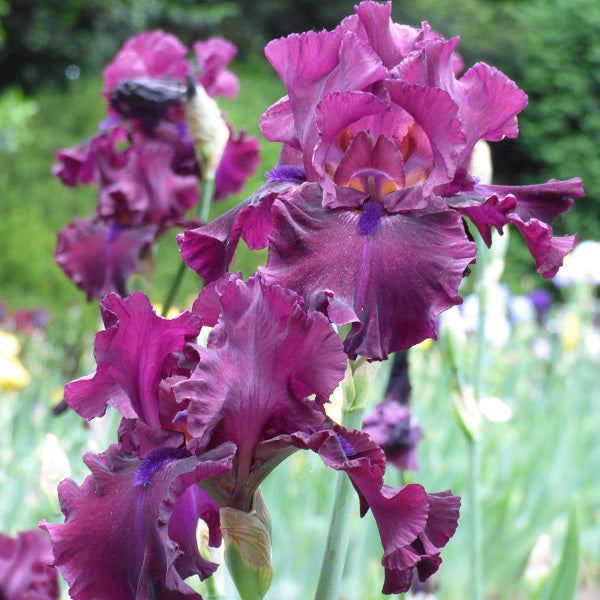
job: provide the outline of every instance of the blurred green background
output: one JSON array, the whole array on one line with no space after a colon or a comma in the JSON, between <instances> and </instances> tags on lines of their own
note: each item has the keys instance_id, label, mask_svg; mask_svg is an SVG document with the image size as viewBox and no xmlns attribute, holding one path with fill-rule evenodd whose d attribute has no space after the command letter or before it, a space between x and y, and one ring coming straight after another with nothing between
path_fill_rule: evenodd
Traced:
<instances>
[{"instance_id":1,"label":"blurred green background","mask_svg":"<svg viewBox=\"0 0 600 600\"><path fill-rule=\"evenodd\" d=\"M92 214L96 203L95 187L66 188L50 174L56 149L78 144L95 132L106 111L100 94L102 69L131 34L161 26L187 43L213 35L229 37L240 50L232 68L241 80L239 97L219 102L231 122L261 139L263 163L241 194L213 207L213 217L252 193L277 159L278 147L261 138L258 116L284 92L262 53L267 40L296 31L333 27L352 10L353 2L337 0L253 1L137 0L0 0L0 207L0 298L10 311L27 308L49 309L52 321L43 333L23 336L22 358L33 379L23 390L3 395L0 415L9 425L0 445L4 465L0 489L10 490L9 507L1 516L0 529L13 535L18 528L34 527L39 518L59 519L57 507L37 489L40 463L38 452L48 431L56 434L68 453L78 482L86 473L78 457L85 448L100 452L114 436L112 431L87 430L73 413L53 418L49 411L65 382L93 370L92 337L99 325L97 303L88 303L52 260L57 232L75 217ZM600 578L599 405L596 401L600 361L590 309L598 292L590 287L585 302L542 281L518 235L511 235L505 278L515 295L546 285L560 303L547 327L516 330L506 345L493 349L486 367L487 393L503 398L515 412L511 421L486 425L483 448L484 562L489 598L531 598L525 579L525 565L535 543L545 532L553 537L551 564L556 563L569 512L576 499L581 512L581 586L593 587ZM394 20L416 26L426 19L440 34L462 36L459 48L467 68L480 59L501 69L529 94L530 104L519 117L520 137L492 145L496 181L515 184L581 176L588 196L556 222L556 234L577 232L582 240L600 237L600 2L591 0L410 0L394 2ZM276 576L269 598L308 599L316 583L333 484L330 475L314 457L298 453L266 481L265 492L274 521ZM435 347L413 352L414 406L426 432L420 453L422 468L414 477L433 492L451 487L455 493L465 494L466 445L453 413L448 374ZM381 580L379 545L367 518L354 531L343 598L378 599ZM459 600L465 599L470 569L465 558L466 530L461 527L444 554L441 598ZM137 278L131 287L143 289L161 303L179 260L173 233L162 238L155 251L155 273L152 280ZM181 307L198 292L198 279L190 272L178 301ZM248 271L263 255L242 258L240 265ZM542 358L535 353L541 339L546 349Z\"/></svg>"}]
</instances>

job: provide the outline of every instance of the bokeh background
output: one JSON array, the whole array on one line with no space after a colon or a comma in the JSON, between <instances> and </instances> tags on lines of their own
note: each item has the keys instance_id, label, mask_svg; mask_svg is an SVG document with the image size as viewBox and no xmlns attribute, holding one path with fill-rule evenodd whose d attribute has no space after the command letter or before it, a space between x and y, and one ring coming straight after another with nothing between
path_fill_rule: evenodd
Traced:
<instances>
[{"instance_id":1,"label":"bokeh background","mask_svg":"<svg viewBox=\"0 0 600 600\"><path fill-rule=\"evenodd\" d=\"M257 123L261 113L283 94L283 88L263 56L267 40L307 29L331 28L353 10L348 0L221 0L0 0L0 328L17 336L21 348L14 352L29 374L24 386L4 384L1 393L0 530L10 534L35 526L39 518L61 518L51 490L46 494L40 474L50 432L68 454L72 475L80 481L85 475L80 452L105 449L114 433L114 425L86 428L75 414L52 415L52 406L61 399L63 383L93 370L92 338L99 325L97 302L89 303L52 260L57 232L75 217L92 213L96 202L95 187L66 188L50 173L56 149L78 144L95 132L106 111L100 92L102 69L131 34L160 27L188 43L217 34L233 40L240 52L231 67L241 80L237 99L219 101L231 122L261 139L263 163L242 194L212 208L213 218L249 194L277 160L278 147L263 140ZM491 330L486 368L486 395L501 399L510 410L507 420L487 420L483 434L482 493L486 587L489 599L536 598L535 560L542 573L568 567L560 562L569 516L574 510L578 516L577 544L568 548L577 555L579 597L600 598L600 334L598 328L598 258L581 268L585 274L566 287L540 279L518 234L511 235L499 296L505 298L494 319L507 324L502 335ZM522 184L581 176L587 196L555 224L556 234L578 233L580 240L600 240L600 2L589 0L395 0L394 20L416 26L425 20L446 37L461 35L459 50L467 67L481 60L504 71L529 95L530 103L519 118L521 136L492 145L495 183ZM313 456L295 455L266 482L265 493L274 521L275 582L268 597L303 600L313 596L334 483ZM419 450L421 469L411 477L431 490L451 489L461 495L466 487L466 444L454 411L451 376L436 345L412 350L413 406L425 435ZM343 598L378 599L382 576L374 525L355 524ZM444 553L438 597L455 600L466 599L470 569L466 559L467 533L461 528ZM165 236L155 250L154 271L137 277L133 284L161 303L179 261L174 236ZM510 300L543 287L553 301L545 321L516 317ZM178 302L183 309L198 291L198 279L190 272ZM265 255L241 255L238 265L248 274ZM466 350L463 368L468 373L472 358ZM466 281L465 296L472 291L472 282ZM466 346L474 342L466 332Z\"/></svg>"}]
</instances>

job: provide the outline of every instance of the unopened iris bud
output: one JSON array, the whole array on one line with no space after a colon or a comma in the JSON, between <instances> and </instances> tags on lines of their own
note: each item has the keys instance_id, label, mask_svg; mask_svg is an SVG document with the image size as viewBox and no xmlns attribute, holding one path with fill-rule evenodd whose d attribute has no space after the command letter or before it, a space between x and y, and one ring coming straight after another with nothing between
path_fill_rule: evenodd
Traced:
<instances>
[{"instance_id":1,"label":"unopened iris bud","mask_svg":"<svg viewBox=\"0 0 600 600\"><path fill-rule=\"evenodd\" d=\"M225 560L229 571L243 600L262 600L270 586L273 575L273 569L271 563L271 524L269 514L259 490L254 497L253 508L249 513L229 507L222 508L220 512L221 528L225 544Z\"/></svg>"},{"instance_id":2,"label":"unopened iris bud","mask_svg":"<svg viewBox=\"0 0 600 600\"><path fill-rule=\"evenodd\" d=\"M214 179L216 171L225 150L230 134L228 127L215 100L208 95L205 89L189 80L188 82L187 101L185 107L186 119L190 134L194 142L197 158L204 179Z\"/></svg>"}]
</instances>

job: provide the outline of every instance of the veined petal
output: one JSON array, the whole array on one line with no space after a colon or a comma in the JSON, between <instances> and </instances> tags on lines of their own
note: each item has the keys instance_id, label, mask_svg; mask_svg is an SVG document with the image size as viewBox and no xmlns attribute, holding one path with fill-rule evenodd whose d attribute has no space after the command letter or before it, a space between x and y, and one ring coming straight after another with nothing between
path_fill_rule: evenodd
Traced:
<instances>
[{"instance_id":1,"label":"veined petal","mask_svg":"<svg viewBox=\"0 0 600 600\"><path fill-rule=\"evenodd\" d=\"M254 449L260 441L282 434L319 427L325 417L322 407L343 376L346 364L341 342L324 316L318 313L306 313L300 298L293 291L264 283L258 275L245 282L234 276L226 283L219 283L201 294L195 309L204 306L203 296L208 294L217 299L221 307L219 322L211 332L207 348L200 348L200 362L189 379L176 384L173 389L176 398L181 402L188 402L188 428L200 448L211 447L225 440L234 441L238 447L237 469L240 476L239 486L243 486L250 471Z\"/></svg>"},{"instance_id":2,"label":"veined petal","mask_svg":"<svg viewBox=\"0 0 600 600\"><path fill-rule=\"evenodd\" d=\"M360 214L351 210L331 210L322 207L320 189L313 184L304 184L287 199L276 200L273 206L275 226L271 235L268 264L262 271L268 281L294 290L303 296L309 309L323 311L338 325L352 322L352 328L345 341L345 350L351 358L361 355L373 359L385 359L390 352L408 348L428 337L435 337L434 316L460 301L457 291L465 269L475 258L475 245L468 241L459 215L441 206L403 214L385 214L367 236L359 231Z\"/></svg>"},{"instance_id":3,"label":"veined petal","mask_svg":"<svg viewBox=\"0 0 600 600\"><path fill-rule=\"evenodd\" d=\"M68 478L59 485L59 498L65 518L65 524L51 524L44 521L39 525L50 533L56 565L68 582L71 596L75 600L155 598L174 600L186 598L201 599L182 579L193 573L205 577L217 567L201 558L195 545L195 525L184 532L176 525L170 528L170 520L196 522L206 508L185 498L186 489L206 478L216 476L231 468L234 446L228 443L201 456L178 457L173 454L170 459L161 461L151 473L147 484L136 484L136 475L143 461L124 455L115 444L101 455L85 455L84 460L92 473L80 487Z\"/></svg>"},{"instance_id":4,"label":"veined petal","mask_svg":"<svg viewBox=\"0 0 600 600\"><path fill-rule=\"evenodd\" d=\"M83 417L87 419L103 415L108 404L112 405L126 418L136 418L155 428L161 428L159 409L159 386L161 379L167 375L163 366L170 353L182 350L186 342L194 340L200 331L201 323L197 316L186 311L175 319L169 320L157 316L147 297L139 291L124 300L115 295L109 295L101 301L103 319L107 329L97 334L95 345L96 372L92 375L68 383L65 389L65 397L70 406Z\"/></svg>"}]
</instances>

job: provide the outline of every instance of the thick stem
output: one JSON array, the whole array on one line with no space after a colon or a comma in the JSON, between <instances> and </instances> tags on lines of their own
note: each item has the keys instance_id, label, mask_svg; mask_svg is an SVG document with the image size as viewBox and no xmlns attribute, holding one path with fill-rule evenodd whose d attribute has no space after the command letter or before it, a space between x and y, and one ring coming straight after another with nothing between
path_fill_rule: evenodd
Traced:
<instances>
[{"instance_id":1,"label":"thick stem","mask_svg":"<svg viewBox=\"0 0 600 600\"><path fill-rule=\"evenodd\" d=\"M212 199L213 199L215 182L214 179L202 179L200 183L201 196L198 217L201 223L205 224L208 220ZM175 301L178 293L180 289L185 275L187 271L187 265L182 260L172 282L166 299L163 305L161 314L165 318Z\"/></svg>"},{"instance_id":2,"label":"thick stem","mask_svg":"<svg viewBox=\"0 0 600 600\"><path fill-rule=\"evenodd\" d=\"M339 472L335 493L333 509L327 541L315 596L315 600L334 600L338 599L350 535L352 518L357 506L357 498L350 480L344 472ZM342 425L347 428L354 429L360 429L364 412L364 407L342 410Z\"/></svg>"}]
</instances>

